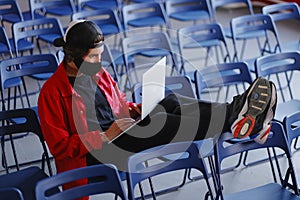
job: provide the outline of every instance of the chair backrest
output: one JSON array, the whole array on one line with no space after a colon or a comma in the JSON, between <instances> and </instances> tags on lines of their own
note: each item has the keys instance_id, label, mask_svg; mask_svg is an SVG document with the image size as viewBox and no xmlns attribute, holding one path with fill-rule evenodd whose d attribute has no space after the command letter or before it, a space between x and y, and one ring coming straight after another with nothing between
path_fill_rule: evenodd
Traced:
<instances>
[{"instance_id":1,"label":"chair backrest","mask_svg":"<svg viewBox=\"0 0 300 200\"><path fill-rule=\"evenodd\" d=\"M167 34L163 32L153 32L151 33L137 34L126 37L122 40L122 47L124 59L125 63L126 73L128 73L128 78L130 78L129 73L129 58L139 54L144 51L162 51L166 52L166 54L170 55L172 62L172 72L178 72L178 66L176 56L174 53L173 48L170 42L170 40ZM135 70L137 67L139 66L135 66Z\"/></svg>"},{"instance_id":2,"label":"chair backrest","mask_svg":"<svg viewBox=\"0 0 300 200\"><path fill-rule=\"evenodd\" d=\"M218 88L229 86L234 86L236 90L235 95L239 94L246 90L245 83L251 85L252 81L251 75L247 65L245 62L236 62L232 63L224 63L218 64L201 69L194 72L195 85L196 89L197 98L201 100L201 93L203 93L205 89L209 89ZM225 101L229 100L228 99L228 95L229 90L226 91ZM242 90L237 86L242 85ZM219 96L215 99L219 100Z\"/></svg>"},{"instance_id":3,"label":"chair backrest","mask_svg":"<svg viewBox=\"0 0 300 200\"><path fill-rule=\"evenodd\" d=\"M296 112L285 117L284 120L283 119L285 129L287 136L288 141L291 146L292 142L292 141L300 136L300 128L299 124L300 120L300 112L298 111L296 111ZM294 145L295 149L296 149L296 144L295 147Z\"/></svg>"},{"instance_id":4,"label":"chair backrest","mask_svg":"<svg viewBox=\"0 0 300 200\"><path fill-rule=\"evenodd\" d=\"M126 195L117 170L115 166L108 164L101 164L97 165L88 166L83 168L79 168L61 173L45 179L37 183L36 188L36 200L56 200L60 199L69 200L84 197L91 195L107 193L112 193L118 195L121 199L126 200ZM94 177L101 177L101 181L95 182L69 189L50 195L47 194L47 191L53 188L55 188L67 183L85 178L91 178Z\"/></svg>"},{"instance_id":5,"label":"chair backrest","mask_svg":"<svg viewBox=\"0 0 300 200\"><path fill-rule=\"evenodd\" d=\"M208 176L206 167L204 162L200 155L199 148L195 143L191 142L180 142L176 143L172 143L151 148L135 154L128 158L128 176L127 180L128 188L128 193L129 199L134 199L134 189L137 184L148 178L158 175L173 171L184 169L188 169L192 168L196 169L202 173L206 181L208 180ZM177 160L168 160L164 162L155 163L147 165L145 163L154 159L173 154L179 155ZM209 192L211 190L209 184L207 184Z\"/></svg>"},{"instance_id":6,"label":"chair backrest","mask_svg":"<svg viewBox=\"0 0 300 200\"><path fill-rule=\"evenodd\" d=\"M248 14L254 14L253 8L252 4L250 0L211 0L211 5L213 13L214 16L216 14L216 10L218 7L231 5L237 3L241 3L246 5L250 13Z\"/></svg>"},{"instance_id":7,"label":"chair backrest","mask_svg":"<svg viewBox=\"0 0 300 200\"><path fill-rule=\"evenodd\" d=\"M177 38L178 40L179 52L181 59L181 65L183 68L185 63L183 58L187 57L184 54L184 49L188 49L195 48L199 50L198 48L208 48L218 46L220 46L220 50L222 54L224 51L224 53L222 61L220 61L218 55L216 59L217 63L230 61L230 56L228 47L221 25L216 23L211 23L209 24L201 24L189 26L187 26L178 30Z\"/></svg>"},{"instance_id":8,"label":"chair backrest","mask_svg":"<svg viewBox=\"0 0 300 200\"><path fill-rule=\"evenodd\" d=\"M22 193L19 189L13 187L11 188L0 188L0 195L2 199L7 199L20 200L24 200Z\"/></svg>"},{"instance_id":9,"label":"chair backrest","mask_svg":"<svg viewBox=\"0 0 300 200\"><path fill-rule=\"evenodd\" d=\"M33 134L37 136L41 145L42 149L42 169L46 170L45 169L45 161L50 175L52 175L52 169L49 157L48 149L47 149L44 138L42 133L37 115L35 111L29 108L25 108L23 109L19 109L4 111L0 111L0 120L2 124L0 128L1 137L6 136L6 137L19 134L28 132ZM18 171L20 167L17 157L20 157L20 154L17 153L17 149L12 148L15 163L14 167L16 167ZM3 151L3 163L6 168L7 174L9 172L8 168L13 166L8 166L6 153ZM30 146L23 146L18 152L22 152L23 156L26 151L26 149L30 149ZM19 119L17 123L13 123L15 119ZM4 147L1 141L2 150ZM39 149L35 149L36 152ZM12 142L13 147L13 139Z\"/></svg>"},{"instance_id":10,"label":"chair backrest","mask_svg":"<svg viewBox=\"0 0 300 200\"><path fill-rule=\"evenodd\" d=\"M0 53L8 53L10 57L14 56L12 54L12 50L10 44L9 39L5 30L4 27L0 27Z\"/></svg>"},{"instance_id":11,"label":"chair backrest","mask_svg":"<svg viewBox=\"0 0 300 200\"><path fill-rule=\"evenodd\" d=\"M148 18L152 19L144 26L138 26L141 27L146 27L150 21L152 26L156 26L167 25L168 23L164 8L162 8L161 4L154 2L148 2L144 3L139 3L124 5L122 8L123 23L125 31L129 30L131 26L135 26L134 20L135 21ZM160 22L158 23L155 22Z\"/></svg>"},{"instance_id":12,"label":"chair backrest","mask_svg":"<svg viewBox=\"0 0 300 200\"><path fill-rule=\"evenodd\" d=\"M291 157L291 153L283 127L279 122L272 122L271 127L271 133L267 141L263 144L259 144L253 141L249 141L235 143L230 145L225 145L227 141L233 138L233 134L229 132L223 133L220 136L217 140L214 150L215 154L215 161L216 171L219 178L221 173L221 165L223 160L228 157L234 155L244 152L258 149L262 149L271 147L273 148L277 148L283 151L286 156L288 164L287 168L287 172L282 174L282 170L277 162L276 164L278 169L279 177L281 183L283 187L287 187L287 180L292 180L292 184L290 185L296 194L300 194L297 188L297 181L295 176L295 172L293 164ZM219 192L223 191L219 187ZM284 177L283 175L284 174L288 177ZM283 164L282 167L283 169ZM276 155L275 156L276 159Z\"/></svg>"},{"instance_id":13,"label":"chair backrest","mask_svg":"<svg viewBox=\"0 0 300 200\"><path fill-rule=\"evenodd\" d=\"M40 18L42 19L29 20L23 21L25 22L20 22L13 24L12 30L13 32L13 36L16 54L19 55L19 44L20 40L27 39L36 38L41 35L52 34L56 35L53 37L55 38L63 36L63 31L59 21L55 18Z\"/></svg>"},{"instance_id":14,"label":"chair backrest","mask_svg":"<svg viewBox=\"0 0 300 200\"><path fill-rule=\"evenodd\" d=\"M210 5L208 1L207 0L201 1L203 0L169 0L165 2L165 8L167 16L172 16L172 14L177 13L188 11L201 11L206 12L209 19L212 18L211 10L210 9Z\"/></svg>"},{"instance_id":15,"label":"chair backrest","mask_svg":"<svg viewBox=\"0 0 300 200\"><path fill-rule=\"evenodd\" d=\"M187 76L167 76L165 82L165 96L166 96L171 93L180 94L178 95L186 96L192 98L196 98L195 94L193 90L191 81L189 77ZM132 96L133 101L137 103L141 103L142 101L142 88L141 83L134 84Z\"/></svg>"},{"instance_id":16,"label":"chair backrest","mask_svg":"<svg viewBox=\"0 0 300 200\"><path fill-rule=\"evenodd\" d=\"M107 8L102 8L104 9L90 10L86 10L74 13L72 16L72 20L76 20L83 19L90 20L96 23L101 29L104 35L108 35L122 33L122 26L120 21L119 18L114 10Z\"/></svg>"},{"instance_id":17,"label":"chair backrest","mask_svg":"<svg viewBox=\"0 0 300 200\"><path fill-rule=\"evenodd\" d=\"M259 55L263 55L266 53L272 53L281 52L281 46L278 37L278 35L276 27L272 19L269 15L259 14L255 14L251 15L248 15L236 17L231 20L230 25L232 34L234 49L234 55L233 60L239 61L243 61L239 57L239 55L243 53L239 51L238 50L238 46L237 42L241 36L245 35L254 34L260 31L262 31L266 34L261 35L260 38L264 38L264 42L262 46L263 47L260 47ZM274 38L274 45L272 45L270 36L271 34L270 35L271 32Z\"/></svg>"},{"instance_id":18,"label":"chair backrest","mask_svg":"<svg viewBox=\"0 0 300 200\"><path fill-rule=\"evenodd\" d=\"M50 0L52 1L45 0L41 0L40 3L43 4L45 11L46 15L47 13L56 15L57 14L61 16L67 16L72 15L72 13L76 12L76 9L75 4L73 0Z\"/></svg>"},{"instance_id":19,"label":"chair backrest","mask_svg":"<svg viewBox=\"0 0 300 200\"><path fill-rule=\"evenodd\" d=\"M2 0L4 1L0 1L0 14L2 17L2 27L3 25L3 21L6 21L12 23L23 21L23 16L21 10L17 1L13 0Z\"/></svg>"},{"instance_id":20,"label":"chair backrest","mask_svg":"<svg viewBox=\"0 0 300 200\"><path fill-rule=\"evenodd\" d=\"M285 3L281 3L264 6L262 9L262 13L271 15L271 16L274 21L275 22L283 20L293 19L298 20L300 21L300 13L298 4L294 2L289 2Z\"/></svg>"},{"instance_id":21,"label":"chair backrest","mask_svg":"<svg viewBox=\"0 0 300 200\"><path fill-rule=\"evenodd\" d=\"M23 77L28 76L35 74L41 74L52 73L56 71L58 64L57 60L55 55L51 54L36 54L32 55L20 57L16 57L8 59L1 61L0 66L1 90L1 95L4 100L4 90L11 88L11 81L19 78L23 79ZM28 106L23 105L21 106L28 107L32 107L32 106L28 97L28 93L27 88L25 82L23 82L23 86L24 94L20 95L20 100L22 103L23 99L26 99ZM8 99L6 109L11 109L9 106L10 99ZM16 102L16 97L11 96L10 98L14 99Z\"/></svg>"},{"instance_id":22,"label":"chair backrest","mask_svg":"<svg viewBox=\"0 0 300 200\"><path fill-rule=\"evenodd\" d=\"M284 103L288 98L289 94L290 98L291 99L295 99L294 98L290 82L293 76L288 74L288 72L296 71L300 71L300 52L284 52L280 53L263 56L256 59L255 64L256 72L258 77L259 76L266 77L273 81L276 85L277 91L281 91L281 97ZM283 91L288 91L288 94L285 92Z\"/></svg>"}]
</instances>

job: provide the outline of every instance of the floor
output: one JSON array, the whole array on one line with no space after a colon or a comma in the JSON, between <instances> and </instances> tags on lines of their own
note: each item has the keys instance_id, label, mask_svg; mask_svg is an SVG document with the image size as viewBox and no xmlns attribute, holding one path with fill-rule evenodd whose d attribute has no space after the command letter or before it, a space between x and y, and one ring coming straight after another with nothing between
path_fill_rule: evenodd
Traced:
<instances>
[{"instance_id":1,"label":"floor","mask_svg":"<svg viewBox=\"0 0 300 200\"><path fill-rule=\"evenodd\" d=\"M225 193L229 193L253 187L253 186L265 184L273 180L269 168L269 163L266 162L246 167L242 164L237 168L222 175L222 179ZM175 192L174 192L159 196L159 199L165 200L170 199L179 199L177 200L187 199L191 200L196 199L203 199L207 190L203 179L195 181L189 181L181 188ZM29 135L17 141L17 148L21 148L21 154L20 159L25 160L33 158L39 158L40 154L40 149L35 144L36 139L33 135ZM288 23L278 23L278 29L282 45L294 39L299 39L299 34L300 28L299 23L292 21ZM175 184L179 184L182 180L183 172L176 172L168 175L154 178L153 181L156 188L165 188ZM234 7L220 9L218 12L217 19L224 27L228 26L228 23L231 16L237 16L244 13L244 9L238 9ZM258 159L266 157L266 151L258 151L260 152L253 153L249 155L248 162ZM295 166L297 171L300 173L300 151L294 151L293 156ZM224 167L234 166L237 163L238 155L225 161ZM95 196L90 199L94 200L99 199L111 199L111 196L106 195L104 196ZM19 0L22 9L26 10L28 5L23 0ZM251 47L247 49L248 54L254 54L254 42ZM35 90L37 87L36 82L32 82L30 89ZM261 8L258 4L255 7L255 12L259 13ZM175 28L185 25L176 22L174 22ZM0 168L0 174L6 173L1 165ZM200 175L194 170L191 175L195 176ZM300 98L300 93L296 92L296 98ZM284 162L286 158L282 157L280 161ZM232 48L231 41L227 40L231 48ZM198 63L195 63L194 66L202 66ZM199 54L191 54L192 58ZM67 21L67 19L62 19L63 23ZM294 85L297 86L299 78ZM53 169L55 169L54 163L52 162ZM145 186L145 190L149 190L147 186ZM124 185L126 189L126 185L124 181ZM8 159L12 161L12 158ZM8 143L7 147L9 147Z\"/></svg>"}]
</instances>

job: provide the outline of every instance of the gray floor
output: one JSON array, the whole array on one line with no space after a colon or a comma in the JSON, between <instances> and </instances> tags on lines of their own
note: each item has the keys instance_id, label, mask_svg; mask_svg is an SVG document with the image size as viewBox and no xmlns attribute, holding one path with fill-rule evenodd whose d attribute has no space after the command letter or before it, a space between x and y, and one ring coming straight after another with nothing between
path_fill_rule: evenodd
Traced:
<instances>
[{"instance_id":1,"label":"gray floor","mask_svg":"<svg viewBox=\"0 0 300 200\"><path fill-rule=\"evenodd\" d=\"M229 193L253 187L254 186L263 184L272 181L269 165L267 162L247 167L243 166L222 175L222 179L224 186L225 193ZM177 191L165 195L159 196L159 199L203 199L206 189L205 183L202 179L197 181L190 181ZM23 160L40 157L40 150L36 145L34 135L30 135L17 141L17 147L21 148L22 154L19 158ZM287 23L280 23L277 25L282 44L285 44L290 41L299 39L299 35L300 27L298 22L290 21ZM183 174L182 172L177 172L165 176L154 178L154 182L155 188L164 188L181 182ZM224 27L228 26L230 17L240 15L244 13L244 9L239 9L230 7L221 9L218 12L217 19ZM266 157L266 151L259 151L249 155L248 161ZM300 173L300 156L299 151L293 152L294 163L297 171ZM236 156L225 161L224 166L233 166L237 161L238 157ZM296 79L294 86L296 93L296 98L300 98L300 93L296 91L297 85L300 79L296 78L300 75L296 73L294 81ZM248 54L253 54L256 49L254 41L247 50ZM199 61L194 58L198 55L191 53L191 60L195 60L195 66L201 67L200 61ZM27 10L28 6L24 1L18 0L23 10ZM111 199L111 196L96 196L91 199ZM181 24L176 22L172 22L174 29L188 24ZM36 89L36 82L32 82L31 87L32 90ZM255 12L260 12L261 6L255 6ZM65 27L68 20L64 18L62 21ZM0 166L1 174L5 173L2 167ZM231 50L232 48L231 41L228 40ZM282 157L280 161L284 162L286 158ZM198 175L194 170L193 175ZM52 163L54 170L55 168L54 162ZM10 147L8 143L7 148ZM51 50L55 52L55 49ZM12 161L12 158L8 159ZM124 186L126 187L125 181ZM36 96L34 97L36 101Z\"/></svg>"}]
</instances>

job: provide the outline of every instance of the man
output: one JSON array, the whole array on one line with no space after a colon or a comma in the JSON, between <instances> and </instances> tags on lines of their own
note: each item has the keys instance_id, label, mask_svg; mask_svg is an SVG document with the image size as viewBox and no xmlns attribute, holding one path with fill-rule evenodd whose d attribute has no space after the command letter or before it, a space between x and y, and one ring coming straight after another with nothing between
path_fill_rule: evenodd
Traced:
<instances>
[{"instance_id":1,"label":"man","mask_svg":"<svg viewBox=\"0 0 300 200\"><path fill-rule=\"evenodd\" d=\"M208 137L213 137L225 131L232 131L235 137L242 138L249 136L253 137L255 141L263 143L266 139L270 130L270 122L274 115L276 104L276 90L274 84L262 78L258 78L245 93L237 97L229 104L222 104L206 102L188 98L178 95L172 94L163 99L146 118L110 144L106 143L112 138L118 135L135 122L134 118L140 115L140 107L133 103L127 101L124 93L119 90L115 81L101 65L101 56L104 39L99 27L90 21L81 20L71 22L64 36L55 40L55 45L63 48L65 55L64 59L54 74L43 86L40 93L38 104L40 121L45 139L54 158L58 173L96 163L112 163L121 168L126 164L126 159L131 154L155 146L172 142L198 140ZM87 180L81 180L76 182L65 184L64 189L87 183Z\"/></svg>"}]
</instances>

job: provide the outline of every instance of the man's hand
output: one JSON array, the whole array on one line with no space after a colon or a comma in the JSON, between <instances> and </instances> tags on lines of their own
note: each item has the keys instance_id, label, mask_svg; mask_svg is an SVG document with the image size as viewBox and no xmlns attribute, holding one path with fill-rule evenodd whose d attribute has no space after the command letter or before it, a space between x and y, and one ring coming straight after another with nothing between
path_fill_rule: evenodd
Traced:
<instances>
[{"instance_id":1,"label":"man's hand","mask_svg":"<svg viewBox=\"0 0 300 200\"><path fill-rule=\"evenodd\" d=\"M133 105L129 107L129 111L131 118L136 119L140 117L141 115L141 104L133 104Z\"/></svg>"},{"instance_id":2,"label":"man's hand","mask_svg":"<svg viewBox=\"0 0 300 200\"><path fill-rule=\"evenodd\" d=\"M135 119L129 118L122 118L124 119L119 119L114 121L114 122L104 134L108 141L110 141L121 133L137 121L133 120Z\"/></svg>"}]
</instances>

